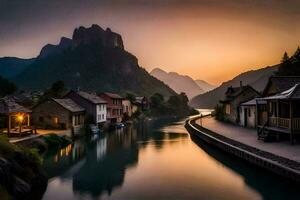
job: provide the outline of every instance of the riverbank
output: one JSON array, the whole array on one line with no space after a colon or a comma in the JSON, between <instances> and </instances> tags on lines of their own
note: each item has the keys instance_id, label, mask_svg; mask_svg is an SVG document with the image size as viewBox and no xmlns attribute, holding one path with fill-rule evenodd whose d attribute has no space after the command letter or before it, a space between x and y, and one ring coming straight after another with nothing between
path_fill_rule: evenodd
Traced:
<instances>
[{"instance_id":1,"label":"riverbank","mask_svg":"<svg viewBox=\"0 0 300 200\"><path fill-rule=\"evenodd\" d=\"M300 163L294 160L289 159L254 147L232 139L208 129L203 127L196 123L200 116L187 120L185 126L189 133L198 138L213 146L242 159L255 165L273 172L277 174L296 181L300 183Z\"/></svg>"}]
</instances>

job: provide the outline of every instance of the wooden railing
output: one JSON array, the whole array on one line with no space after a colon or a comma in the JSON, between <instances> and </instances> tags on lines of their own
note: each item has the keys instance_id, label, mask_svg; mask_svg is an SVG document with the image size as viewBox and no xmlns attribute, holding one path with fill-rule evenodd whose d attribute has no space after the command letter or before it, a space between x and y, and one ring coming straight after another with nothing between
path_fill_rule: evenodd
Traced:
<instances>
[{"instance_id":1,"label":"wooden railing","mask_svg":"<svg viewBox=\"0 0 300 200\"><path fill-rule=\"evenodd\" d=\"M290 119L286 118L270 117L269 120L269 126L274 127L286 129L289 129L290 127Z\"/></svg>"},{"instance_id":2,"label":"wooden railing","mask_svg":"<svg viewBox=\"0 0 300 200\"><path fill-rule=\"evenodd\" d=\"M291 126L292 128L292 130L300 130L300 118L293 118L292 121L288 118L281 118L273 117L269 117L269 125L270 127L274 127L286 129L290 129Z\"/></svg>"},{"instance_id":3,"label":"wooden railing","mask_svg":"<svg viewBox=\"0 0 300 200\"><path fill-rule=\"evenodd\" d=\"M300 130L300 118L293 118L292 124L293 130Z\"/></svg>"},{"instance_id":4,"label":"wooden railing","mask_svg":"<svg viewBox=\"0 0 300 200\"><path fill-rule=\"evenodd\" d=\"M278 127L280 128L289 129L290 127L290 119L284 118L278 118Z\"/></svg>"}]
</instances>

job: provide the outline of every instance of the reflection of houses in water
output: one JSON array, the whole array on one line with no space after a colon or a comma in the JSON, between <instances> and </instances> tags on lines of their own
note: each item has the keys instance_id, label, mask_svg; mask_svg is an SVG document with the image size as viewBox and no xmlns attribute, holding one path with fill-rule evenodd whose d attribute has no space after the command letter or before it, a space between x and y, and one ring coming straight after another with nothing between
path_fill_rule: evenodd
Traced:
<instances>
[{"instance_id":1,"label":"reflection of houses in water","mask_svg":"<svg viewBox=\"0 0 300 200\"><path fill-rule=\"evenodd\" d=\"M167 119L159 120L154 120L146 121L143 123L139 123L137 127L137 132L138 132L137 136L137 140L139 141L141 145L140 147L142 148L146 147L149 142L145 143L142 142L145 141L150 141L154 142L151 144L155 144L156 149L161 149L166 142L166 140L173 140L177 138L181 138L184 137L189 138L188 134L178 134L175 130L175 134L171 129L169 133L168 130L161 130L162 127L167 127L166 124L171 124L178 121L178 119L172 118L165 118ZM170 143L170 141L167 142Z\"/></svg>"},{"instance_id":2,"label":"reflection of houses in water","mask_svg":"<svg viewBox=\"0 0 300 200\"><path fill-rule=\"evenodd\" d=\"M107 140L106 138L102 138L98 140L97 143L96 147L97 157L97 161L99 161L106 155L107 149Z\"/></svg>"},{"instance_id":3,"label":"reflection of houses in water","mask_svg":"<svg viewBox=\"0 0 300 200\"><path fill-rule=\"evenodd\" d=\"M84 144L80 141L75 141L74 143L60 149L56 149L55 151L48 152L44 157L43 167L47 173L49 178L51 178L55 176L60 176L66 172L77 163L84 158L85 154L85 148Z\"/></svg>"},{"instance_id":4,"label":"reflection of houses in water","mask_svg":"<svg viewBox=\"0 0 300 200\"><path fill-rule=\"evenodd\" d=\"M86 163L74 174L73 181L73 191L76 193L84 193L89 194L92 196L97 197L106 192L109 194L117 187L121 186L123 184L126 170L129 166L136 164L138 160L138 148L136 144L136 132L129 127L122 132L117 131L114 133L107 134L105 138L100 139L99 142L93 143L87 146Z\"/></svg>"}]
</instances>

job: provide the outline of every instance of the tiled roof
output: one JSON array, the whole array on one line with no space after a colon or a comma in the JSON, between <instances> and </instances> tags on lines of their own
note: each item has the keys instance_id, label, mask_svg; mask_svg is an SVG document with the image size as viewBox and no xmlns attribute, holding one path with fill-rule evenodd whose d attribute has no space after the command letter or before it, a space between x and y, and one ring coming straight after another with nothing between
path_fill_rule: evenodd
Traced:
<instances>
[{"instance_id":1,"label":"tiled roof","mask_svg":"<svg viewBox=\"0 0 300 200\"><path fill-rule=\"evenodd\" d=\"M85 99L95 104L106 104L107 102L100 97L94 94L89 93L81 91L79 91L76 93Z\"/></svg>"},{"instance_id":2,"label":"tiled roof","mask_svg":"<svg viewBox=\"0 0 300 200\"><path fill-rule=\"evenodd\" d=\"M141 96L142 97L136 97L135 100L136 103L142 103L142 102L145 97Z\"/></svg>"},{"instance_id":3,"label":"tiled roof","mask_svg":"<svg viewBox=\"0 0 300 200\"><path fill-rule=\"evenodd\" d=\"M294 84L300 83L300 76L273 76L275 77L271 77L270 80L274 85L278 88L279 92L283 92L283 91L287 90L292 87L296 85Z\"/></svg>"},{"instance_id":4,"label":"tiled roof","mask_svg":"<svg viewBox=\"0 0 300 200\"><path fill-rule=\"evenodd\" d=\"M255 92L259 95L259 93L254 89L250 86L248 85L240 87L229 87L226 92L224 98L220 101L223 102L227 102L232 100L236 98L235 97L239 96L241 93L248 89L249 89Z\"/></svg>"},{"instance_id":5,"label":"tiled roof","mask_svg":"<svg viewBox=\"0 0 300 200\"><path fill-rule=\"evenodd\" d=\"M6 97L1 99L0 100L0 113L2 114L19 113L30 113L31 111L31 110L24 107L17 103L11 98Z\"/></svg>"},{"instance_id":6,"label":"tiled roof","mask_svg":"<svg viewBox=\"0 0 300 200\"><path fill-rule=\"evenodd\" d=\"M292 87L282 92L272 96L263 98L264 100L281 99L300 99L300 83L295 84L293 87Z\"/></svg>"},{"instance_id":7,"label":"tiled roof","mask_svg":"<svg viewBox=\"0 0 300 200\"><path fill-rule=\"evenodd\" d=\"M242 102L241 106L256 106L256 101L257 101L257 104L266 104L266 101L258 101L257 100L259 98L255 98L251 100L243 103Z\"/></svg>"},{"instance_id":8,"label":"tiled roof","mask_svg":"<svg viewBox=\"0 0 300 200\"><path fill-rule=\"evenodd\" d=\"M124 98L119 95L114 93L104 92L106 93L102 93L104 94L111 98L118 99L122 99Z\"/></svg>"},{"instance_id":9,"label":"tiled roof","mask_svg":"<svg viewBox=\"0 0 300 200\"><path fill-rule=\"evenodd\" d=\"M77 104L72 100L67 98L65 99L54 99L54 98L52 99L66 109L72 112L81 112L85 110L85 109L80 106Z\"/></svg>"}]
</instances>

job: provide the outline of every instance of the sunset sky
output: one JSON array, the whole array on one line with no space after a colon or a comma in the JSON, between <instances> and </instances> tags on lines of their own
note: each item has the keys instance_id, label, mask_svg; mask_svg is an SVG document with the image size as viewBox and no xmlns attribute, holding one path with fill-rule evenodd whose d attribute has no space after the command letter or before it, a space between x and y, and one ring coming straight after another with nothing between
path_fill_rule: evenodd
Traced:
<instances>
[{"instance_id":1,"label":"sunset sky","mask_svg":"<svg viewBox=\"0 0 300 200\"><path fill-rule=\"evenodd\" d=\"M0 56L33 57L37 56L41 48L47 43L58 43L61 36L71 37L74 28L82 25L87 26L98 24L104 28L109 27L114 31L120 33L123 37L126 49L138 57L140 65L149 71L155 67L159 67L167 71L175 71L179 73L188 75L195 79L202 79L215 84L219 84L242 72L278 63L284 51L291 53L300 45L300 0L294 0L163 0L90 0L84 1L64 0L53 0L49 1L39 0L18 1L14 0L0 0Z\"/></svg>"}]
</instances>

